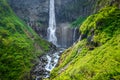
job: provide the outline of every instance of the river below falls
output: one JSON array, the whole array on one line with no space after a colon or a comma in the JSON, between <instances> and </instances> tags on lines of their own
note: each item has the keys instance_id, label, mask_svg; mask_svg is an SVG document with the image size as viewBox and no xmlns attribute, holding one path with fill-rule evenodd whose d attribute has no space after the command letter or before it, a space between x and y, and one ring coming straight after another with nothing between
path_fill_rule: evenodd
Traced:
<instances>
[{"instance_id":1,"label":"river below falls","mask_svg":"<svg viewBox=\"0 0 120 80\"><path fill-rule=\"evenodd\" d=\"M54 67L55 69L55 67L57 64L59 60L61 53L66 49L62 48L57 48L55 51L54 49L44 55L42 55L39 59L39 63L35 65L35 66L32 71L32 76L33 80L42 80L42 79L50 77L50 72Z\"/></svg>"}]
</instances>

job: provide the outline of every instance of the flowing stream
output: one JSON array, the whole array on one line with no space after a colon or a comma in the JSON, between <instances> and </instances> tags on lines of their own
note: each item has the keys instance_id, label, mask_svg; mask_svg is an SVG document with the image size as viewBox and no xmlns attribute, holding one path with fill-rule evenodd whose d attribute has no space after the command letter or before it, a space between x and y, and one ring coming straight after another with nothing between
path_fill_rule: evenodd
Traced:
<instances>
[{"instance_id":1,"label":"flowing stream","mask_svg":"<svg viewBox=\"0 0 120 80\"><path fill-rule=\"evenodd\" d=\"M53 50L47 53L39 58L39 62L34 68L32 74L34 74L35 78L35 79L32 80L42 80L42 79L50 77L50 72L54 67L55 69L55 67L57 64L60 57L60 54L65 50L62 48L60 48L56 50Z\"/></svg>"}]
</instances>

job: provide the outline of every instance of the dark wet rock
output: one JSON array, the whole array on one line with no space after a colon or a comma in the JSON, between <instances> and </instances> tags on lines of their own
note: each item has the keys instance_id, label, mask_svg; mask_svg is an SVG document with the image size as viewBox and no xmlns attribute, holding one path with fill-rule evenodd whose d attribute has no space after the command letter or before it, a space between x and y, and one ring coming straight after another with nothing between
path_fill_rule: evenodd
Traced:
<instances>
[{"instance_id":1,"label":"dark wet rock","mask_svg":"<svg viewBox=\"0 0 120 80\"><path fill-rule=\"evenodd\" d=\"M81 39L87 38L87 34L81 34L79 38L79 40L83 40Z\"/></svg>"}]
</instances>

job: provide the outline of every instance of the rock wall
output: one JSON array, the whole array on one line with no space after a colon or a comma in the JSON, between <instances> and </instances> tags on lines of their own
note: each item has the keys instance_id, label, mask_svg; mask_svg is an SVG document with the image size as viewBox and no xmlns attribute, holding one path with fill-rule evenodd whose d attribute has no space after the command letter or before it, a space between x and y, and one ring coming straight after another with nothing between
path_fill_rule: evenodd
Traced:
<instances>
[{"instance_id":1,"label":"rock wall","mask_svg":"<svg viewBox=\"0 0 120 80\"><path fill-rule=\"evenodd\" d=\"M85 17L89 15L93 12L94 8L93 9L94 5L93 4L97 1L95 0L55 0L55 5L56 17L57 29L56 33L58 40L58 44L64 44L68 46L72 45L73 43L73 41L74 29L67 28L70 27L62 24L69 23L70 26L70 23L74 21L79 17ZM18 16L23 20L30 26L32 26L33 29L41 36L46 39L47 39L47 31L49 16L49 0L8 0L10 5ZM60 35L60 33L64 32L64 36ZM66 42L63 40L67 40ZM61 31L64 30L66 31ZM66 28L63 28L64 27Z\"/></svg>"},{"instance_id":2,"label":"rock wall","mask_svg":"<svg viewBox=\"0 0 120 80\"><path fill-rule=\"evenodd\" d=\"M44 37L48 36L46 34L47 31L46 30L48 26L48 21L49 17L48 19L49 13L48 14L49 10L48 8L49 4L49 0L10 0L8 1L10 5L17 15L23 20L30 26L32 26L32 27L37 33L43 37Z\"/></svg>"},{"instance_id":3,"label":"rock wall","mask_svg":"<svg viewBox=\"0 0 120 80\"><path fill-rule=\"evenodd\" d=\"M94 5L92 4L95 4L96 0L56 0L56 10L57 22L71 22L76 20L79 16L84 17L88 16L89 15L93 12L94 8L93 9Z\"/></svg>"}]
</instances>

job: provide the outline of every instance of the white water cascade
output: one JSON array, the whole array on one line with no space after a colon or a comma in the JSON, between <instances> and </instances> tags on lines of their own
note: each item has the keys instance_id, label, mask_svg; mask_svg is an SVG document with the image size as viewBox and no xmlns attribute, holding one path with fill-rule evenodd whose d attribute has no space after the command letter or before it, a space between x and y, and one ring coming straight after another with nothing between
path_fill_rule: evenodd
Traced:
<instances>
[{"instance_id":1,"label":"white water cascade","mask_svg":"<svg viewBox=\"0 0 120 80\"><path fill-rule=\"evenodd\" d=\"M48 71L51 71L56 65L60 56L59 57L60 52L55 52L54 54L50 56L51 55L46 55L47 59L47 63L48 62L46 66L45 65L45 69ZM51 58L51 56L52 56L52 57Z\"/></svg>"},{"instance_id":2,"label":"white water cascade","mask_svg":"<svg viewBox=\"0 0 120 80\"><path fill-rule=\"evenodd\" d=\"M50 6L49 11L49 26L47 30L48 41L53 43L53 44L57 46L57 42L56 31L56 26L55 13L54 0L50 0L50 3L49 8Z\"/></svg>"},{"instance_id":3,"label":"white water cascade","mask_svg":"<svg viewBox=\"0 0 120 80\"><path fill-rule=\"evenodd\" d=\"M74 30L73 35L73 44L76 40L76 36L77 26Z\"/></svg>"}]
</instances>

